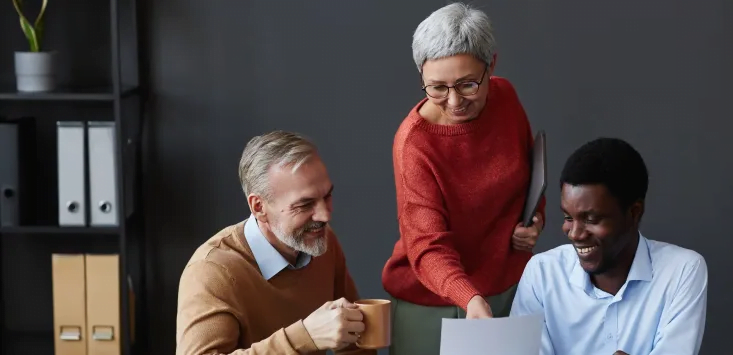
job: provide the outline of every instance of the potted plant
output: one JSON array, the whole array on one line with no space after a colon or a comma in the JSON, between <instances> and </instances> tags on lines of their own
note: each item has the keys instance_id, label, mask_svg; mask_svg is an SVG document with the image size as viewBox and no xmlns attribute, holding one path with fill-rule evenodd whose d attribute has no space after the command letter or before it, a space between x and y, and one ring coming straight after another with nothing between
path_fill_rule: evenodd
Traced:
<instances>
[{"instance_id":1,"label":"potted plant","mask_svg":"<svg viewBox=\"0 0 733 355\"><path fill-rule=\"evenodd\" d=\"M23 0L12 0L14 7L20 18L20 26L29 44L29 51L15 51L15 67L17 86L17 91L28 92L45 92L54 90L56 85L55 80L55 52L51 51L42 51L42 41L44 33L44 15L47 4L47 0L42 0L41 8L35 22L31 23L23 13Z\"/></svg>"}]
</instances>

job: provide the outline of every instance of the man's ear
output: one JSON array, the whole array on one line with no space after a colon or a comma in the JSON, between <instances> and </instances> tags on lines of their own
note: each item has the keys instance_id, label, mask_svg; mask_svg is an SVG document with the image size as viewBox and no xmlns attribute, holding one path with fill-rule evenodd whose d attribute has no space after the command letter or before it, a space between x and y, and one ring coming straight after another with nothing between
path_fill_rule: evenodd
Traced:
<instances>
[{"instance_id":1,"label":"man's ear","mask_svg":"<svg viewBox=\"0 0 733 355\"><path fill-rule=\"evenodd\" d=\"M265 210L265 203L264 199L260 196L255 194L250 194L247 199L250 210L254 216L257 220L263 222L267 222L267 214Z\"/></svg>"},{"instance_id":2,"label":"man's ear","mask_svg":"<svg viewBox=\"0 0 733 355\"><path fill-rule=\"evenodd\" d=\"M632 220L635 226L638 227L643 216L645 208L644 200L638 200L631 205L630 209L629 209Z\"/></svg>"}]
</instances>

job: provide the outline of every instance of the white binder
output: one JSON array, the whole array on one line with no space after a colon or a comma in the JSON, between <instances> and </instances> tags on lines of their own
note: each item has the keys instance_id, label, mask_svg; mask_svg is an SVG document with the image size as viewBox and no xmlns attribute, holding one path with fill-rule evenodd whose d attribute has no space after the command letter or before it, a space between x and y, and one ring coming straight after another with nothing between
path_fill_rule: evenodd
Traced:
<instances>
[{"instance_id":1,"label":"white binder","mask_svg":"<svg viewBox=\"0 0 733 355\"><path fill-rule=\"evenodd\" d=\"M58 121L57 126L58 179L58 196L59 226L86 226L86 204L85 185L86 179L84 163L85 154L84 149L84 126L82 122L72 121Z\"/></svg>"},{"instance_id":2,"label":"white binder","mask_svg":"<svg viewBox=\"0 0 733 355\"><path fill-rule=\"evenodd\" d=\"M117 199L117 180L116 137L115 123L110 121L92 121L87 123L88 127L88 144L90 191L90 224L94 226L118 226L119 206Z\"/></svg>"}]
</instances>

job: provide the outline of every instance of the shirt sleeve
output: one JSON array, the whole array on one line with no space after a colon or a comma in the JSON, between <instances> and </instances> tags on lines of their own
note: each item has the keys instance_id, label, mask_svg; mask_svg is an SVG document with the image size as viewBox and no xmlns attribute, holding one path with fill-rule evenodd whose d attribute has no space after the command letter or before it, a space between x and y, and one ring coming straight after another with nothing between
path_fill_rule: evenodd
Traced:
<instances>
[{"instance_id":1,"label":"shirt sleeve","mask_svg":"<svg viewBox=\"0 0 733 355\"><path fill-rule=\"evenodd\" d=\"M669 305L665 307L658 331L657 341L649 355L673 354L688 355L698 354L700 349L706 320L708 277L707 265L703 257L699 255L694 263L688 264L683 271L680 285L674 297Z\"/></svg>"},{"instance_id":2,"label":"shirt sleeve","mask_svg":"<svg viewBox=\"0 0 733 355\"><path fill-rule=\"evenodd\" d=\"M460 257L452 242L456 235L448 228L447 215L441 190L431 170L424 154L409 144L404 147L397 183L401 185L402 195L399 207L399 225L401 240L404 244L409 262L418 280L427 288L434 293L449 300L454 304L465 309L470 299L481 293L470 281L460 261Z\"/></svg>"},{"instance_id":3,"label":"shirt sleeve","mask_svg":"<svg viewBox=\"0 0 733 355\"><path fill-rule=\"evenodd\" d=\"M285 328L280 329L267 338L252 344L248 349L238 349L240 334L240 323L233 310L239 308L238 300L234 292L236 288L233 280L226 270L219 265L206 261L199 261L188 266L183 272L180 282L178 300L177 323L177 340L176 355L265 355L306 353L318 350L300 320Z\"/></svg>"},{"instance_id":4,"label":"shirt sleeve","mask_svg":"<svg viewBox=\"0 0 733 355\"><path fill-rule=\"evenodd\" d=\"M540 263L535 256L527 264L518 285L510 312L510 317L540 314L545 315L542 288L542 279L540 273ZM542 335L540 355L555 355L554 350L547 326L546 320Z\"/></svg>"},{"instance_id":5,"label":"shirt sleeve","mask_svg":"<svg viewBox=\"0 0 733 355\"><path fill-rule=\"evenodd\" d=\"M344 253L337 238L333 234L332 242L335 249L336 264L335 277L335 292L334 299L336 300L342 297L352 303L360 299L357 289L348 269ZM333 352L337 355L377 355L377 350L365 349L361 349L353 344L342 349Z\"/></svg>"}]
</instances>

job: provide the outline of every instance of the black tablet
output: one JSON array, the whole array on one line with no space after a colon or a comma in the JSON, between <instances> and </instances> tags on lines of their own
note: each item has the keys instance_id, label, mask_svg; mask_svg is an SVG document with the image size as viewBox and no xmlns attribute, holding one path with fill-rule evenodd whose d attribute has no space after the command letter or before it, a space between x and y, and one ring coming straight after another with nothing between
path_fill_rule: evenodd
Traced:
<instances>
[{"instance_id":1,"label":"black tablet","mask_svg":"<svg viewBox=\"0 0 733 355\"><path fill-rule=\"evenodd\" d=\"M546 145L546 136L544 131L540 130L535 137L531 159L531 178L528 193L523 212L522 220L523 226L527 227L532 225L534 216L547 186L547 168Z\"/></svg>"}]
</instances>

